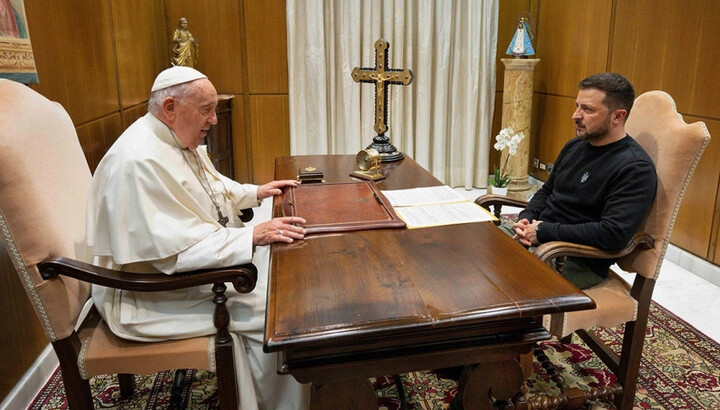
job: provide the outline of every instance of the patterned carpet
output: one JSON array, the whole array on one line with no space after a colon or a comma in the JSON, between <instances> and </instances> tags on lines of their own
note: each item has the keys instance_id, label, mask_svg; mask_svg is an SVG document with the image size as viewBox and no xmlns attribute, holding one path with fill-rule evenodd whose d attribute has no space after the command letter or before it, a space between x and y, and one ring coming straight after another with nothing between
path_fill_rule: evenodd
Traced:
<instances>
[{"instance_id":1,"label":"patterned carpet","mask_svg":"<svg viewBox=\"0 0 720 410\"><path fill-rule=\"evenodd\" d=\"M720 409L720 345L661 306L652 303L635 405L639 409ZM167 407L174 372L170 371L148 376L136 376L136 393L131 400L120 399L117 379L111 375L91 379L91 387L95 397L95 409L154 409ZM585 388L612 384L616 379L576 336L571 344L565 346L553 341L543 343L539 346L560 371L568 384ZM422 371L401 375L409 409L447 409L457 391L457 382L439 377L436 373ZM188 409L217 409L217 400L214 374L206 372L190 370L183 394L184 403ZM61 377L57 371L35 399L29 409L67 409ZM373 380L377 392L379 409L395 410L400 408L397 389L392 377L379 377ZM533 362L534 374L526 382L530 396L540 393L557 394L557 389L538 363ZM620 349L623 329L619 327L597 332L602 339L611 342L615 348ZM588 408L595 409L615 408L608 402L591 402Z\"/></svg>"}]
</instances>

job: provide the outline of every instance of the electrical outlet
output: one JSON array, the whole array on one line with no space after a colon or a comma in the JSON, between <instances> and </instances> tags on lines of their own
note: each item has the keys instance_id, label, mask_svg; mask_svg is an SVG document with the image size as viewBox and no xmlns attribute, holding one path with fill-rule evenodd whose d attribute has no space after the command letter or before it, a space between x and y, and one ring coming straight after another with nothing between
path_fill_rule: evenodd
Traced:
<instances>
[{"instance_id":1,"label":"electrical outlet","mask_svg":"<svg viewBox=\"0 0 720 410\"><path fill-rule=\"evenodd\" d=\"M552 173L554 166L552 163L548 163L546 166L546 167L548 174Z\"/></svg>"},{"instance_id":2,"label":"electrical outlet","mask_svg":"<svg viewBox=\"0 0 720 410\"><path fill-rule=\"evenodd\" d=\"M539 167L541 170L545 170L546 168L546 164L541 162L539 165Z\"/></svg>"},{"instance_id":3,"label":"electrical outlet","mask_svg":"<svg viewBox=\"0 0 720 410\"><path fill-rule=\"evenodd\" d=\"M534 158L533 161L533 166L536 170L539 167L540 163L538 158Z\"/></svg>"}]
</instances>

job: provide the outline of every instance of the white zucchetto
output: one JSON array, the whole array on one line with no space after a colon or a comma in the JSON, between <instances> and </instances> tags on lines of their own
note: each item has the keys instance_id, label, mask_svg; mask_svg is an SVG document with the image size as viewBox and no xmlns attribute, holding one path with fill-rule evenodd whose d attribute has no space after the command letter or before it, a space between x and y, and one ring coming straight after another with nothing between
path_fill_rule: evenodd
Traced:
<instances>
[{"instance_id":1,"label":"white zucchetto","mask_svg":"<svg viewBox=\"0 0 720 410\"><path fill-rule=\"evenodd\" d=\"M155 80L151 89L151 92L153 92L179 84L196 80L208 77L206 76L194 68L185 66L174 66L160 72Z\"/></svg>"}]
</instances>

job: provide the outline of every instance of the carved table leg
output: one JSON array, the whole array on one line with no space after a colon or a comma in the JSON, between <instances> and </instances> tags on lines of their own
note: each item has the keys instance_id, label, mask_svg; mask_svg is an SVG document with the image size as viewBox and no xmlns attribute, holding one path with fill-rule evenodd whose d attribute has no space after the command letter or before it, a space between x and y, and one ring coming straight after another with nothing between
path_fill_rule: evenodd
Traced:
<instances>
[{"instance_id":1,"label":"carved table leg","mask_svg":"<svg viewBox=\"0 0 720 410\"><path fill-rule=\"evenodd\" d=\"M523 368L517 360L512 359L502 361L482 364L476 367L467 377L464 383L462 379L459 389L462 395L461 399L465 410L478 410L502 408L514 408L512 399L524 401L518 394L524 381Z\"/></svg>"},{"instance_id":2,"label":"carved table leg","mask_svg":"<svg viewBox=\"0 0 720 410\"><path fill-rule=\"evenodd\" d=\"M373 386L369 379L364 379L360 380L353 380L333 382L320 385L312 385L310 410L335 410L339 408L350 410L376 410L378 407L377 397Z\"/></svg>"}]
</instances>

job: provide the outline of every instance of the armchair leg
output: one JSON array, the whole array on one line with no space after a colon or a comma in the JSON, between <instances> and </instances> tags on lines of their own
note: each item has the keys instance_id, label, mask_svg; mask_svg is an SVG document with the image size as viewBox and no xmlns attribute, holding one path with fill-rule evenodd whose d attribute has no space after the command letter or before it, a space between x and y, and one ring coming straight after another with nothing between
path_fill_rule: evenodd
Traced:
<instances>
[{"instance_id":1,"label":"armchair leg","mask_svg":"<svg viewBox=\"0 0 720 410\"><path fill-rule=\"evenodd\" d=\"M121 397L126 398L131 397L134 393L135 383L133 374L118 374L118 378L120 390Z\"/></svg>"},{"instance_id":2,"label":"armchair leg","mask_svg":"<svg viewBox=\"0 0 720 410\"><path fill-rule=\"evenodd\" d=\"M76 334L69 337L52 343L54 349L58 357L68 402L70 408L75 409L86 409L91 410L94 408L93 399L88 380L84 380L81 376L77 364L77 358L80 346L80 342Z\"/></svg>"},{"instance_id":3,"label":"armchair leg","mask_svg":"<svg viewBox=\"0 0 720 410\"><path fill-rule=\"evenodd\" d=\"M623 346L619 369L617 375L618 381L623 387L623 393L615 399L616 406L621 410L633 408L639 372L639 368L641 360L647 322L647 315L643 318L639 317L635 322L626 322L625 335L623 339Z\"/></svg>"},{"instance_id":4,"label":"armchair leg","mask_svg":"<svg viewBox=\"0 0 720 410\"><path fill-rule=\"evenodd\" d=\"M182 402L182 393L184 385L186 380L187 369L177 369L175 372L173 385L172 388L169 406L170 409L180 409Z\"/></svg>"},{"instance_id":5,"label":"armchair leg","mask_svg":"<svg viewBox=\"0 0 720 410\"><path fill-rule=\"evenodd\" d=\"M399 397L400 401L400 410L407 410L407 403L406 399L403 385L402 380L399 375L393 375L393 379L397 387Z\"/></svg>"},{"instance_id":6,"label":"armchair leg","mask_svg":"<svg viewBox=\"0 0 720 410\"><path fill-rule=\"evenodd\" d=\"M218 384L219 404L221 409L232 409L237 408L237 403L238 399L237 395L235 382L236 378L234 364L234 357L231 340L220 344L216 339L216 375Z\"/></svg>"},{"instance_id":7,"label":"armchair leg","mask_svg":"<svg viewBox=\"0 0 720 410\"><path fill-rule=\"evenodd\" d=\"M219 404L221 409L237 409L238 397L236 388L237 378L235 371L235 364L233 348L233 340L227 328L229 323L230 316L225 303L228 300L224 293L226 289L225 283L215 283L212 289L216 296L213 300L215 304L214 321L217 331L215 342L216 374L218 385Z\"/></svg>"},{"instance_id":8,"label":"armchair leg","mask_svg":"<svg viewBox=\"0 0 720 410\"><path fill-rule=\"evenodd\" d=\"M639 310L635 321L626 323L623 340L622 352L617 373L618 382L623 388L623 394L615 397L615 404L621 410L633 408L642 353L645 337L645 332L648 321L651 297L656 281L642 276L637 275L630 294L638 301Z\"/></svg>"}]
</instances>

